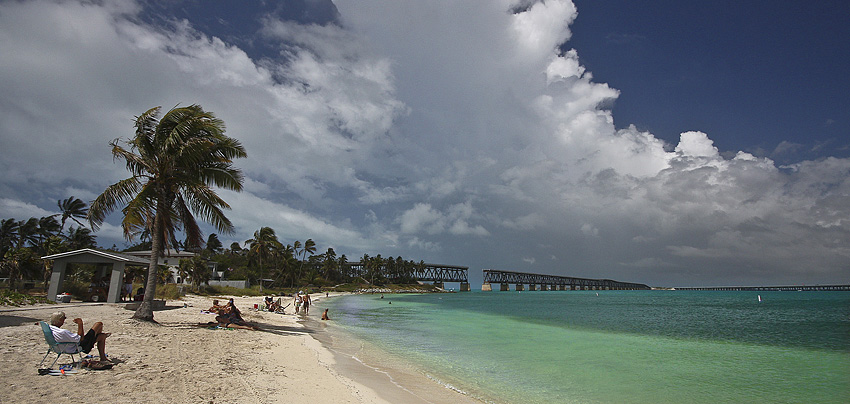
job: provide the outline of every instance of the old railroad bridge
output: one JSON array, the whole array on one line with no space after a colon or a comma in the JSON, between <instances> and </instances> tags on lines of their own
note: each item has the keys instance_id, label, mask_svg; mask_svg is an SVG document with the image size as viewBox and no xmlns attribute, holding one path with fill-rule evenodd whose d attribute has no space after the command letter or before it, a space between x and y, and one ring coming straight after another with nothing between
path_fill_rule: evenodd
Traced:
<instances>
[{"instance_id":1,"label":"old railroad bridge","mask_svg":"<svg viewBox=\"0 0 850 404\"><path fill-rule=\"evenodd\" d=\"M468 278L468 267L464 266L447 265L431 264L426 263L414 265L410 274L411 277L421 282L431 282L435 285L442 288L445 282L460 282L460 291L469 291L470 289ZM348 262L348 267L352 275L366 277L366 269L362 262ZM388 277L391 279L397 278L391 273Z\"/></svg>"},{"instance_id":2,"label":"old railroad bridge","mask_svg":"<svg viewBox=\"0 0 850 404\"><path fill-rule=\"evenodd\" d=\"M482 291L492 291L492 284L500 284L500 291L509 291L509 284L515 284L515 290L522 291L527 284L529 291L540 290L650 290L649 286L643 284L622 282L606 279L592 279L549 275L493 270L485 269L482 287Z\"/></svg>"},{"instance_id":3,"label":"old railroad bridge","mask_svg":"<svg viewBox=\"0 0 850 404\"><path fill-rule=\"evenodd\" d=\"M487 291L492 291L491 284L496 283L501 285L500 290L505 291L509 290L509 284L515 284L515 290L526 290L524 285L528 285L528 291L541 290L649 290L649 286L643 284L622 282L606 279L591 279L517 272L483 269L484 276L482 290ZM414 266L410 275L419 282L430 282L442 288L445 282L460 282L460 291L471 291L468 279L468 267L464 266L429 264L420 264ZM366 269L362 262L352 262L347 265L352 275L361 276L366 276Z\"/></svg>"}]
</instances>

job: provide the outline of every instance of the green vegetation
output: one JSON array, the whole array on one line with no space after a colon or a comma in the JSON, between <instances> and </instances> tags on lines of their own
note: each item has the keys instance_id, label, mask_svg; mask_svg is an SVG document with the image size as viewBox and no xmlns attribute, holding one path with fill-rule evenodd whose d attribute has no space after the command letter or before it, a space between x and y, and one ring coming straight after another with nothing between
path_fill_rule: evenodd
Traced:
<instances>
[{"instance_id":1,"label":"green vegetation","mask_svg":"<svg viewBox=\"0 0 850 404\"><path fill-rule=\"evenodd\" d=\"M90 230L81 226L77 228L72 226L64 233L64 226L68 218L78 223L76 218L85 216L85 203L72 196L64 200L56 201L61 213L54 215L18 221L13 218L3 219L0 223L0 277L8 278L8 285L10 290L20 290L22 281L43 284L45 289L52 270L52 261L42 261L39 257L84 248L94 248L96 244L95 237ZM61 215L61 222L55 218Z\"/></svg>"},{"instance_id":2,"label":"green vegetation","mask_svg":"<svg viewBox=\"0 0 850 404\"><path fill-rule=\"evenodd\" d=\"M0 290L0 306L19 306L39 304L45 303L50 304L55 303L42 296L34 296L9 290Z\"/></svg>"}]
</instances>

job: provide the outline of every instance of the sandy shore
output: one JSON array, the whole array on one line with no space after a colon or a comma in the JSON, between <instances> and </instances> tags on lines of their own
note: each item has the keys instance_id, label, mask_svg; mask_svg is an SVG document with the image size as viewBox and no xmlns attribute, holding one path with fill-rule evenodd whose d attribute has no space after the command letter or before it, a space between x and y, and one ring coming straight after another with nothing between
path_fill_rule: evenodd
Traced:
<instances>
[{"instance_id":1,"label":"sandy shore","mask_svg":"<svg viewBox=\"0 0 850 404\"><path fill-rule=\"evenodd\" d=\"M0 307L0 376L7 388L0 389L0 403L55 403L76 400L90 403L135 402L180 403L282 403L303 402L348 403L452 403L475 402L465 396L443 387L412 371L379 369L332 348L333 338L322 329L333 326L320 322L323 295L316 300L310 314L313 326L306 328L304 318L292 314L292 305L285 315L251 310L262 299L234 297L246 320L259 326L262 331L213 329L196 326L214 320L214 315L201 313L210 306L211 298L188 296L181 301L169 301L165 310L155 312L156 324L131 321L132 311L124 310L124 304L77 303L23 307ZM109 370L84 370L76 374L63 376L38 375L37 365L48 349L37 321L49 319L51 312L63 310L69 318L82 317L86 329L96 321L103 321L105 332L113 333L107 341L107 354L115 365ZM69 320L64 327L76 331ZM64 354L59 363L68 363Z\"/></svg>"}]
</instances>

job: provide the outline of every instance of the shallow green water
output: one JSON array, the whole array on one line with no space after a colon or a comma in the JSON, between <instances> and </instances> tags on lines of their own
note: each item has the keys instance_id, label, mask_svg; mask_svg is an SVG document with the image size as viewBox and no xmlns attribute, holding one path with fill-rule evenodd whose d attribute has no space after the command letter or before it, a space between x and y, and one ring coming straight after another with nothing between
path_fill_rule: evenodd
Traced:
<instances>
[{"instance_id":1,"label":"shallow green water","mask_svg":"<svg viewBox=\"0 0 850 404\"><path fill-rule=\"evenodd\" d=\"M361 295L329 300L335 323L352 333L410 361L433 378L488 401L526 403L735 403L752 402L775 403L847 403L850 396L850 294L843 292L718 292L650 291L548 292L484 292L414 295Z\"/></svg>"}]
</instances>

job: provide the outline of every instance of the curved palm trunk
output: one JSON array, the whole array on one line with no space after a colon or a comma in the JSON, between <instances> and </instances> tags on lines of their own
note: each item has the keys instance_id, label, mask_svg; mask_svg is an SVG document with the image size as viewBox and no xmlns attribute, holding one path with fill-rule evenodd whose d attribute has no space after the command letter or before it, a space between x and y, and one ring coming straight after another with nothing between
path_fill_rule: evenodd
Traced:
<instances>
[{"instance_id":1,"label":"curved palm trunk","mask_svg":"<svg viewBox=\"0 0 850 404\"><path fill-rule=\"evenodd\" d=\"M162 254L163 244L161 228L162 224L161 216L158 212L154 220L154 226L152 232L151 256L148 271L143 300L135 312L132 318L138 320L154 322L153 309L158 270L158 259Z\"/></svg>"}]
</instances>

